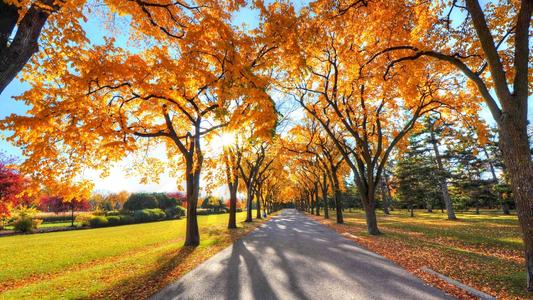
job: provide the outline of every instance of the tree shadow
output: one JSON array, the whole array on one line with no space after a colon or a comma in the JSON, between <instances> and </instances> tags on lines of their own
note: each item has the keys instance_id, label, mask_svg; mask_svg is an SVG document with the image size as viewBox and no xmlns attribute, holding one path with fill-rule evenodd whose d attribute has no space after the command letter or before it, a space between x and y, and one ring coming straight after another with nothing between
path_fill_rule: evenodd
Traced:
<instances>
[{"instance_id":1,"label":"tree shadow","mask_svg":"<svg viewBox=\"0 0 533 300\"><path fill-rule=\"evenodd\" d=\"M87 298L90 299L146 299L167 285L170 279L175 277L174 272L184 272L176 269L185 262L198 248L193 247L182 247L176 252L166 252L159 257L157 262L150 271L134 277L129 277L121 281L109 288Z\"/></svg>"},{"instance_id":2,"label":"tree shadow","mask_svg":"<svg viewBox=\"0 0 533 300\"><path fill-rule=\"evenodd\" d=\"M361 248L351 241L342 237L332 230L295 212L291 212L264 224L255 231L237 242L183 277L174 284L166 288L154 297L154 299L323 299L331 298L338 299L368 298L391 299L446 299L445 294L433 288L425 286L423 282L383 257Z\"/></svg>"}]
</instances>

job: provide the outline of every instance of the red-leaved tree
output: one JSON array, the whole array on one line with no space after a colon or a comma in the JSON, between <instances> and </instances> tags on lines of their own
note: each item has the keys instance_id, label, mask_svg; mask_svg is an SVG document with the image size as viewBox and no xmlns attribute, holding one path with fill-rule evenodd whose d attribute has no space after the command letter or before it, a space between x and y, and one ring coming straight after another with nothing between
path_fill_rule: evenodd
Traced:
<instances>
[{"instance_id":1,"label":"red-leaved tree","mask_svg":"<svg viewBox=\"0 0 533 300\"><path fill-rule=\"evenodd\" d=\"M29 204L30 200L27 194L24 193L27 183L23 176L22 176L14 169L8 166L14 162L13 159L6 157L4 154L0 153L0 219L4 219L11 216L11 210L21 204Z\"/></svg>"},{"instance_id":2,"label":"red-leaved tree","mask_svg":"<svg viewBox=\"0 0 533 300\"><path fill-rule=\"evenodd\" d=\"M178 201L178 205L179 205L186 208L187 206L187 201L186 194L181 192L173 192L167 194L168 197L176 199Z\"/></svg>"},{"instance_id":3,"label":"red-leaved tree","mask_svg":"<svg viewBox=\"0 0 533 300\"><path fill-rule=\"evenodd\" d=\"M89 210L90 206L89 202L85 199L73 199L69 201L65 201L62 197L44 195L46 196L42 196L39 202L39 209L43 211L57 213L71 211L71 226L74 226L74 211L84 211Z\"/></svg>"}]
</instances>

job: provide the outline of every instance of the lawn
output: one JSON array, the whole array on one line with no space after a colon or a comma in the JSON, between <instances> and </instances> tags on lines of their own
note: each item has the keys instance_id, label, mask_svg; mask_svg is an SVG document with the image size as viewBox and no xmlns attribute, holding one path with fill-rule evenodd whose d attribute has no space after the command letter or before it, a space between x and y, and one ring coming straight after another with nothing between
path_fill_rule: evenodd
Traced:
<instances>
[{"instance_id":1,"label":"lawn","mask_svg":"<svg viewBox=\"0 0 533 300\"><path fill-rule=\"evenodd\" d=\"M59 221L61 222L46 222L39 225L39 228L51 228L66 227L70 227L71 225L71 221L63 221L65 222ZM6 230L13 230L14 228L13 224L5 227ZM74 222L74 225L77 226L80 224L78 222Z\"/></svg>"},{"instance_id":2,"label":"lawn","mask_svg":"<svg viewBox=\"0 0 533 300\"><path fill-rule=\"evenodd\" d=\"M350 237L360 244L396 262L421 277L434 284L450 291L458 296L463 297L458 290L453 291L453 288L420 271L421 267L425 266L499 298L525 298L525 274L521 235L516 215L506 216L494 211L483 212L479 215L472 213L457 213L458 221L446 221L446 215L440 212L429 213L417 211L414 218L409 217L406 211L394 211L389 215L378 212L378 224L383 235L370 237L366 232L366 225L363 211L349 212L345 210L345 225L334 224L334 215L330 221L324 221L322 217L313 217L322 222L326 223L342 233L351 233Z\"/></svg>"},{"instance_id":3,"label":"lawn","mask_svg":"<svg viewBox=\"0 0 533 300\"><path fill-rule=\"evenodd\" d=\"M14 236L0 238L0 299L40 298L45 299L70 298L132 298L145 298L179 277L257 226L260 222L244 224L245 213L238 213L239 228L231 231L227 229L228 214L199 216L199 224L201 231L201 245L194 249L182 248L185 232L185 219L85 230Z\"/></svg>"}]
</instances>

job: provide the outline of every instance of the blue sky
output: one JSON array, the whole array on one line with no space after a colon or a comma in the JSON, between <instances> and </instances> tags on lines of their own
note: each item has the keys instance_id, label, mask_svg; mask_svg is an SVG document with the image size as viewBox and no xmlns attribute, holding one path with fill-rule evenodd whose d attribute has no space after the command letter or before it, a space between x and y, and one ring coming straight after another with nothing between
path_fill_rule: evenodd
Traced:
<instances>
[{"instance_id":1,"label":"blue sky","mask_svg":"<svg viewBox=\"0 0 533 300\"><path fill-rule=\"evenodd\" d=\"M130 178L125 176L120 165L113 169L109 178L105 179L98 178L97 173L86 175L95 181L97 190L110 191L118 191L122 189L126 189L132 191L170 191L175 190L176 180L165 175L159 184L142 185L138 184L137 178ZM11 114L24 114L28 108L23 102L15 101L12 97L20 94L29 88L28 84L21 82L16 78L4 91L0 97L0 120ZM258 26L259 19L259 15L258 11L248 8L244 8L234 15L233 22L236 25L244 25L249 28L254 28ZM108 31L102 30L99 18L90 18L90 21L83 26L86 31L91 42L95 44L101 44L105 35L111 35ZM21 150L13 146L5 140L5 136L10 135L9 131L5 132L0 132L0 151L4 152L10 155L21 157ZM127 42L128 35L125 33L115 37L117 45L128 48ZM480 115L490 123L488 124L495 124L489 112L485 108ZM532 120L533 101L528 101L529 111L528 118ZM301 1L295 1L297 8L301 8L307 1L299 0Z\"/></svg>"}]
</instances>

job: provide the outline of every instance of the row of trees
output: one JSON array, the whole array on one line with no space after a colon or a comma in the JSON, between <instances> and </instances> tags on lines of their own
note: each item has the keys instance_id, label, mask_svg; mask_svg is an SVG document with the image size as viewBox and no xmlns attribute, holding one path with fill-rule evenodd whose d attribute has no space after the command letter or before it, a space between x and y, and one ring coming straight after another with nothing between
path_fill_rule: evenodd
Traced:
<instances>
[{"instance_id":1,"label":"row of trees","mask_svg":"<svg viewBox=\"0 0 533 300\"><path fill-rule=\"evenodd\" d=\"M325 182L337 189L333 172L335 162L341 157L352 175L363 205L369 234L380 234L376 217L376 193L381 185L386 165L398 149L406 149L406 136L419 128L423 117L438 112L444 122L460 118L477 128L478 138L482 129L476 117L482 102L488 107L498 127L498 143L509 179L524 239L529 289L533 289L533 168L527 132L527 103L531 88L529 81L529 31L533 4L530 0L490 2L483 8L477 0L415 3L411 1L360 0L348 1L317 0L297 12L291 3L254 1L253 5L261 12L261 27L247 32L232 26L231 17L245 2L206 0L185 2L104 0L104 9L131 17L125 28L137 42L135 49L117 47L110 38L102 45L91 45L79 21L92 16L84 1L3 1L1 5L0 60L0 93L36 50L39 39L45 51L38 52L25 68L25 77L32 88L18 98L32 106L28 116L10 116L1 127L15 131L11 141L23 148L26 159L20 171L38 178L48 186L54 186L57 181L71 183L84 168L103 169L132 153L144 153L155 144L165 144L169 162L148 159L151 180L166 169L182 172L186 185L188 215L186 245L199 245L199 233L195 214L204 162L202 140L226 128L233 132L249 133L245 142L224 150L224 168L233 203L241 180L246 187L248 207L252 200L268 197L268 169L292 171L275 166L281 156L279 139L273 136L280 117L270 95L281 92L292 97L320 128L327 145L339 155L324 162L333 170L318 172L315 168L322 163L315 151L322 146L288 145L289 149L314 158L294 161L293 175L315 178L301 195L318 208L318 185L325 191ZM279 195L295 193L292 187ZM441 176L440 187L445 185L445 177ZM452 206L447 204L450 219Z\"/></svg>"},{"instance_id":2,"label":"row of trees","mask_svg":"<svg viewBox=\"0 0 533 300\"><path fill-rule=\"evenodd\" d=\"M384 184L384 173L387 165L396 152L404 152L408 143L407 136L420 130L427 116L438 115L439 122L462 122L469 128L475 127L475 139L484 136L484 126L477 118L482 103L488 106L497 124L499 136L498 144L510 184L524 238L528 288L533 290L533 216L531 158L527 129L528 68L529 54L528 36L532 5L531 1L521 1L521 5L503 4L488 4L484 11L476 0L466 0L464 6L455 1L449 5L435 6L430 3L411 5L407 2L383 3L379 1L356 1L345 7L326 1L317 1L297 15L293 13L296 25L287 35L293 37L277 51L284 60L279 64L281 80L276 81L278 87L299 103L308 118L319 124L323 133L341 155L353 176L366 217L368 232L375 235L380 233L375 213L377 193ZM326 186L319 177L327 177L328 170L324 166L313 172L320 162L315 149L308 149L313 142L314 134L307 128L304 150L298 151L313 153L315 157L304 164L299 161L301 194L300 205L311 209L319 207L318 186ZM471 147L457 150L456 164L471 167L462 172L462 189L471 189L472 184L479 186L481 178ZM455 218L447 186L447 178L442 174L437 177L450 219ZM286 7L280 4L275 12L268 16L266 23L274 25L292 13L290 5ZM449 20L452 10L461 10L466 17L463 22ZM435 142L432 146L437 158L437 169L444 169L438 146ZM494 89L497 100L488 90ZM342 215L338 215L338 222L342 222ZM479 193L474 198L485 197Z\"/></svg>"},{"instance_id":3,"label":"row of trees","mask_svg":"<svg viewBox=\"0 0 533 300\"><path fill-rule=\"evenodd\" d=\"M249 36L233 29L229 21L231 12L239 5L215 1L186 5L179 3L157 4L138 0L125 7L120 1L107 1L109 10L120 11L132 17L132 38L137 39L140 45L135 51L117 47L109 38L103 45L90 46L77 20L70 20L66 12L79 16L85 13L82 2L65 2L41 12L61 25L51 21L40 40L55 39L64 53L53 55L37 53L27 71L27 79L32 88L19 97L32 106L31 117L12 116L5 120L4 127L15 130L13 141L20 146L25 145L23 153L28 159L20 166L23 172L40 180L46 187L75 181L77 177L86 167L106 171L112 161L118 161L131 154L147 152L155 144L165 144L168 155L166 163L154 158L146 158L147 164L142 168L147 180L155 179L166 170L182 173L186 184L187 206L187 225L185 245L194 246L199 245L199 233L196 215L201 176L204 165L203 139L216 134L223 128L253 127L255 137L264 138L272 131L277 119L272 101L266 92L269 80L262 73L265 55L271 50L270 41ZM259 192L256 165L239 167L241 175L246 175L251 196ZM60 34L66 30L55 26L65 26L72 31L68 36ZM54 74L60 80L52 80L46 74ZM34 9L32 2L6 5L30 5ZM148 48L143 42L154 41ZM76 48L76 54L71 53L71 47ZM50 121L42 123L43 118Z\"/></svg>"}]
</instances>

